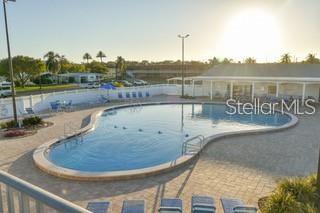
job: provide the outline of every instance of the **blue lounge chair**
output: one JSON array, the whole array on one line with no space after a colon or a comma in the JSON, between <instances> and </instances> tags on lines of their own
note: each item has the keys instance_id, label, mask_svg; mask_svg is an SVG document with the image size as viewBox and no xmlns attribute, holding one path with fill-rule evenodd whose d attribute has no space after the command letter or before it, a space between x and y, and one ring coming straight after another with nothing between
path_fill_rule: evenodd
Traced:
<instances>
[{"instance_id":1,"label":"blue lounge chair","mask_svg":"<svg viewBox=\"0 0 320 213\"><path fill-rule=\"evenodd\" d=\"M89 202L87 206L87 210L88 210L94 213L107 213L110 203L111 202Z\"/></svg>"},{"instance_id":2,"label":"blue lounge chair","mask_svg":"<svg viewBox=\"0 0 320 213\"><path fill-rule=\"evenodd\" d=\"M192 196L192 202L191 200L192 205L191 208L191 213L215 213L216 209L213 198L208 196Z\"/></svg>"},{"instance_id":3,"label":"blue lounge chair","mask_svg":"<svg viewBox=\"0 0 320 213\"><path fill-rule=\"evenodd\" d=\"M141 91L138 92L138 97L141 98L143 98L143 95Z\"/></svg>"},{"instance_id":4,"label":"blue lounge chair","mask_svg":"<svg viewBox=\"0 0 320 213\"><path fill-rule=\"evenodd\" d=\"M144 213L145 211L145 204L144 200L126 200L122 202L124 203L123 204L122 208L121 213Z\"/></svg>"},{"instance_id":5,"label":"blue lounge chair","mask_svg":"<svg viewBox=\"0 0 320 213\"><path fill-rule=\"evenodd\" d=\"M100 95L100 101L99 99L100 103L104 104L110 102L110 100L106 97L102 95Z\"/></svg>"},{"instance_id":6,"label":"blue lounge chair","mask_svg":"<svg viewBox=\"0 0 320 213\"><path fill-rule=\"evenodd\" d=\"M221 198L222 208L223 206L224 213L241 213L239 212L246 213L255 213L257 212L257 208L256 207L248 206L244 205L244 204L241 200L235 199L233 199Z\"/></svg>"},{"instance_id":7,"label":"blue lounge chair","mask_svg":"<svg viewBox=\"0 0 320 213\"><path fill-rule=\"evenodd\" d=\"M28 116L29 115L35 115L35 113L31 107L27 108L25 108L25 110Z\"/></svg>"},{"instance_id":8,"label":"blue lounge chair","mask_svg":"<svg viewBox=\"0 0 320 213\"><path fill-rule=\"evenodd\" d=\"M182 200L177 198L173 198L167 199L169 198L163 198L165 199L161 199L161 201L159 209L159 213L181 213L183 211L182 206Z\"/></svg>"},{"instance_id":9,"label":"blue lounge chair","mask_svg":"<svg viewBox=\"0 0 320 213\"><path fill-rule=\"evenodd\" d=\"M60 103L56 102L50 102L51 110L52 111L58 112L60 109Z\"/></svg>"},{"instance_id":10,"label":"blue lounge chair","mask_svg":"<svg viewBox=\"0 0 320 213\"><path fill-rule=\"evenodd\" d=\"M150 93L147 91L146 90L145 96L146 98L150 97Z\"/></svg>"},{"instance_id":11,"label":"blue lounge chair","mask_svg":"<svg viewBox=\"0 0 320 213\"><path fill-rule=\"evenodd\" d=\"M123 96L121 92L119 92L118 95L118 99L121 99L122 101L123 97Z\"/></svg>"},{"instance_id":12,"label":"blue lounge chair","mask_svg":"<svg viewBox=\"0 0 320 213\"><path fill-rule=\"evenodd\" d=\"M131 98L130 92L126 92L126 98L129 99Z\"/></svg>"},{"instance_id":13,"label":"blue lounge chair","mask_svg":"<svg viewBox=\"0 0 320 213\"><path fill-rule=\"evenodd\" d=\"M132 92L132 98L137 98L137 93L136 92Z\"/></svg>"}]
</instances>

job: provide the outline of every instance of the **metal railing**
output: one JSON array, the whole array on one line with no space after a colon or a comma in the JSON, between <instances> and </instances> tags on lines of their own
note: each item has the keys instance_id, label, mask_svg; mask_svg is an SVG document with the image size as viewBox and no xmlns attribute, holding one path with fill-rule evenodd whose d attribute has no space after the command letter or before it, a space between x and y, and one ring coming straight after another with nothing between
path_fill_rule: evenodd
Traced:
<instances>
[{"instance_id":1,"label":"metal railing","mask_svg":"<svg viewBox=\"0 0 320 213\"><path fill-rule=\"evenodd\" d=\"M35 213L51 212L55 211L56 212L81 213L89 213L91 212L73 203L63 199L40 188L18 178L5 172L0 170L0 213L8 212L9 213L13 213L18 212L22 213L37 212Z\"/></svg>"},{"instance_id":2,"label":"metal railing","mask_svg":"<svg viewBox=\"0 0 320 213\"><path fill-rule=\"evenodd\" d=\"M191 138L185 141L182 145L182 155L191 155L196 154L201 150L204 145L204 141L205 137L202 135L198 135L196 136Z\"/></svg>"},{"instance_id":3,"label":"metal railing","mask_svg":"<svg viewBox=\"0 0 320 213\"><path fill-rule=\"evenodd\" d=\"M77 125L72 122L67 122L65 123L64 124L64 136L67 137L71 135L71 134L75 134L79 128L78 129ZM83 141L83 134L80 132L79 134L75 136L75 139L78 140L80 138L81 141Z\"/></svg>"}]
</instances>

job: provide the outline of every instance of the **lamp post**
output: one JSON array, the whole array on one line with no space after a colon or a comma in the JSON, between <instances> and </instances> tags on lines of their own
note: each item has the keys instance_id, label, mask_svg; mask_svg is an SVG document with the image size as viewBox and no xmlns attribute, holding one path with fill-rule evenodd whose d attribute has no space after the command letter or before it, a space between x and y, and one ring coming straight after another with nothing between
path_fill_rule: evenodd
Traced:
<instances>
[{"instance_id":1,"label":"lamp post","mask_svg":"<svg viewBox=\"0 0 320 213\"><path fill-rule=\"evenodd\" d=\"M319 149L319 156L318 165L317 180L317 185L319 193L320 193L320 147Z\"/></svg>"},{"instance_id":2,"label":"lamp post","mask_svg":"<svg viewBox=\"0 0 320 213\"><path fill-rule=\"evenodd\" d=\"M15 2L15 0L3 0L3 5L5 22L6 36L7 45L8 57L9 69L11 84L12 102L13 112L14 120L17 124L18 121L17 116L16 104L15 97L15 91L13 73L13 68L11 55L9 38L8 27L6 9L6 3L9 1Z\"/></svg>"},{"instance_id":3,"label":"lamp post","mask_svg":"<svg viewBox=\"0 0 320 213\"><path fill-rule=\"evenodd\" d=\"M179 34L178 37L181 38L182 44L182 56L181 69L182 85L182 92L181 96L184 97L184 78L185 72L184 57L184 40L191 35L188 34L184 35Z\"/></svg>"}]
</instances>

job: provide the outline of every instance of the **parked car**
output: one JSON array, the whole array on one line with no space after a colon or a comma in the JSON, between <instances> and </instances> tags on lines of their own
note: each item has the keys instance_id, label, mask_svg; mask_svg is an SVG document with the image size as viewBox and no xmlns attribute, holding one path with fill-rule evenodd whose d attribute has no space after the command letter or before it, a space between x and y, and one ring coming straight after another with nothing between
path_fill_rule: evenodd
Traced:
<instances>
[{"instance_id":1,"label":"parked car","mask_svg":"<svg viewBox=\"0 0 320 213\"><path fill-rule=\"evenodd\" d=\"M9 82L1 82L0 85L0 97L3 98L11 96L12 92L11 94L11 83Z\"/></svg>"},{"instance_id":2,"label":"parked car","mask_svg":"<svg viewBox=\"0 0 320 213\"><path fill-rule=\"evenodd\" d=\"M121 82L117 81L112 81L111 84L116 87L123 87L124 86Z\"/></svg>"},{"instance_id":3,"label":"parked car","mask_svg":"<svg viewBox=\"0 0 320 213\"><path fill-rule=\"evenodd\" d=\"M92 82L88 83L82 84L79 86L82 87L89 89L95 88L99 88L100 86L100 84L96 82Z\"/></svg>"},{"instance_id":4,"label":"parked car","mask_svg":"<svg viewBox=\"0 0 320 213\"><path fill-rule=\"evenodd\" d=\"M137 86L141 86L148 85L148 83L146 81L138 79L135 79L133 82L134 85Z\"/></svg>"},{"instance_id":5,"label":"parked car","mask_svg":"<svg viewBox=\"0 0 320 213\"><path fill-rule=\"evenodd\" d=\"M132 87L133 85L133 84L126 80L121 80L120 82L126 87Z\"/></svg>"}]
</instances>

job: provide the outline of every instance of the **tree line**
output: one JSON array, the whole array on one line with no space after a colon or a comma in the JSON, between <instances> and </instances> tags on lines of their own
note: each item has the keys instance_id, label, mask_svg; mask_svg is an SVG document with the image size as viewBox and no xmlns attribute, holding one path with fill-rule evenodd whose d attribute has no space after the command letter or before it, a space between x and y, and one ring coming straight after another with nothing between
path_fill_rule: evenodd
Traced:
<instances>
[{"instance_id":1,"label":"tree line","mask_svg":"<svg viewBox=\"0 0 320 213\"><path fill-rule=\"evenodd\" d=\"M81 63L75 63L70 61L63 55L61 55L52 51L50 51L44 55L43 59L37 59L27 56L16 56L12 58L13 63L14 77L15 81L18 85L23 87L29 81L33 81L40 78L41 74L47 72L53 75L56 75L65 73L80 72L106 73L111 69L115 69L116 79L120 79L125 78L126 70L177 70L181 69L181 61L166 60L157 62L147 61L148 60L136 61L127 61L119 55L116 60L106 62L103 60L107 57L104 52L100 51L95 55L100 61L95 61L89 53L85 53L81 59L85 60ZM225 64L238 63L253 64L258 63L254 57L248 57L242 62L236 62L230 58L219 59L215 57L205 62L197 61L186 61L185 64L186 69L203 71L218 64ZM289 64L290 63L320 64L320 59L315 56L317 55L311 53L303 60L299 62L296 61L288 52L282 55L277 63ZM0 75L9 79L8 59L2 59L0 62Z\"/></svg>"}]
</instances>

